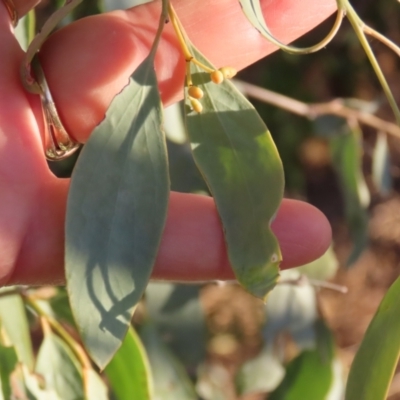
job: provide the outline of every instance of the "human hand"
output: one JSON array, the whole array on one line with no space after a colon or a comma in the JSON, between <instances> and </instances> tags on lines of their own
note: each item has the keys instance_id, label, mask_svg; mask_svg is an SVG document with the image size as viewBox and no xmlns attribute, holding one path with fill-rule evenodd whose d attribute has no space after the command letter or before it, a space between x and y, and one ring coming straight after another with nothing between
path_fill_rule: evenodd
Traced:
<instances>
[{"instance_id":1,"label":"human hand","mask_svg":"<svg viewBox=\"0 0 400 400\"><path fill-rule=\"evenodd\" d=\"M20 83L19 69L23 54L13 35L8 12L0 0L0 123L0 284L64 284L63 254L65 209L69 180L55 178L49 170L45 161L42 141L43 117L39 98L26 92ZM47 40L40 52L40 59L61 118L69 134L81 142L85 142L93 128L102 120L106 109L112 99L126 84L130 75L148 53L157 24L160 10L159 1L132 9L105 14L78 21L55 33ZM212 198L188 194L172 193L166 226L152 278L191 281L234 278L227 258L222 229ZM248 22L242 13L237 0L175 0L173 4L191 40L216 66L229 65L240 69L276 50ZM272 227L280 242L284 260L281 267L286 268L304 264L323 254L331 239L330 227L324 216L312 206L296 201L284 200ZM272 0L263 2L265 15L271 29L282 41L289 42L315 26L335 10L335 0ZM163 103L167 105L181 99L185 64L171 27L167 25L156 58L156 67ZM14 0L20 16L34 4L30 0Z\"/></svg>"}]
</instances>

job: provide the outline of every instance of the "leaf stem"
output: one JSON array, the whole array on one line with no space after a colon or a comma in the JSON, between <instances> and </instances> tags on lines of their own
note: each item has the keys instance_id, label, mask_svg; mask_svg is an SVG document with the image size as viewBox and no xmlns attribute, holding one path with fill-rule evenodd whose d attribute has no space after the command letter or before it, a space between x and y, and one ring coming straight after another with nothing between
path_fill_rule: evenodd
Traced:
<instances>
[{"instance_id":1,"label":"leaf stem","mask_svg":"<svg viewBox=\"0 0 400 400\"><path fill-rule=\"evenodd\" d=\"M349 2L346 0L340 0L343 4L346 10L347 16L368 58L371 64L380 83L390 105L395 116L397 122L400 126L400 111L395 100L391 90L382 71L369 43L367 39L364 31L365 25ZM371 29L368 33L371 33Z\"/></svg>"},{"instance_id":2,"label":"leaf stem","mask_svg":"<svg viewBox=\"0 0 400 400\"><path fill-rule=\"evenodd\" d=\"M206 72L211 73L215 71L210 68L195 58L190 51L186 43L179 20L173 7L171 3L168 6L168 14L176 35L185 59L188 63L192 62L197 65L201 68Z\"/></svg>"}]
</instances>

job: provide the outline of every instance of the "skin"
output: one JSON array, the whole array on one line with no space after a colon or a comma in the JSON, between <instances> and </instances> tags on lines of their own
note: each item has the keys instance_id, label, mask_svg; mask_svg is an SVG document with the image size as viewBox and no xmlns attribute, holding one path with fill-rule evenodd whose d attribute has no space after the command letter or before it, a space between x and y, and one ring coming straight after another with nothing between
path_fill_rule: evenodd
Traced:
<instances>
[{"instance_id":1,"label":"skin","mask_svg":"<svg viewBox=\"0 0 400 400\"><path fill-rule=\"evenodd\" d=\"M18 73L23 54L13 36L9 15L0 0L0 142L0 285L19 284L64 284L63 259L64 221L69 179L56 179L49 171L44 158L42 141L43 123L41 105L37 96L26 93L21 85ZM47 40L40 53L41 62L62 120L68 132L80 142L85 142L93 129L102 119L106 109L115 94L123 88L132 72L148 53L159 16L160 4L155 2L129 10L110 13L78 21L55 33ZM227 258L221 225L212 198L172 192L166 226L153 275L157 279L192 281L234 278ZM174 0L173 4L190 38L216 66L228 65L241 69L276 50L252 28L242 14L237 0ZM284 200L272 227L279 240L284 258L282 268L297 266L312 261L324 253L331 241L331 230L325 217L312 206L298 201ZM262 2L267 22L274 34L284 42L290 42L315 26L335 11L335 0L266 0ZM156 69L163 101L166 106L181 99L184 73L184 62L170 24L167 24L156 59ZM17 10L21 16L36 3L29 0L15 0Z\"/></svg>"}]
</instances>

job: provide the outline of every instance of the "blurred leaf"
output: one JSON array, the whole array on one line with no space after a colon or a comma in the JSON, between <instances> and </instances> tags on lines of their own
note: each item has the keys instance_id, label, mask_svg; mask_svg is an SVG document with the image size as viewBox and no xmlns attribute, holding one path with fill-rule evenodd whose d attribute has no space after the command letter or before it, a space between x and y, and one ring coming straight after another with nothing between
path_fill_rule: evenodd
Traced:
<instances>
[{"instance_id":1,"label":"blurred leaf","mask_svg":"<svg viewBox=\"0 0 400 400\"><path fill-rule=\"evenodd\" d=\"M325 326L325 352L321 353L320 349L309 350L305 350L287 365L286 374L282 382L276 390L269 395L268 400L297 400L301 399L314 400L327 400L332 387L333 381L334 344L332 335ZM357 396L351 399L355 399L360 400Z\"/></svg>"},{"instance_id":2,"label":"blurred leaf","mask_svg":"<svg viewBox=\"0 0 400 400\"><path fill-rule=\"evenodd\" d=\"M61 287L57 289L57 295L48 300L54 315L55 313L55 318L66 322L72 326L75 326L75 321L74 321L66 289Z\"/></svg>"},{"instance_id":3,"label":"blurred leaf","mask_svg":"<svg viewBox=\"0 0 400 400\"><path fill-rule=\"evenodd\" d=\"M242 395L250 393L266 393L275 389L282 380L285 374L285 371L281 363L273 353L271 345L265 345L261 352L254 358L249 360L242 365L236 378L236 384L239 394Z\"/></svg>"},{"instance_id":4,"label":"blurred leaf","mask_svg":"<svg viewBox=\"0 0 400 400\"><path fill-rule=\"evenodd\" d=\"M34 361L29 327L25 307L20 295L15 294L6 296L0 297L0 323L12 345L14 346L18 355L18 359L23 363L32 371ZM0 293L11 289L9 288L0 289Z\"/></svg>"},{"instance_id":5,"label":"blurred leaf","mask_svg":"<svg viewBox=\"0 0 400 400\"><path fill-rule=\"evenodd\" d=\"M372 177L375 184L379 192L383 195L387 195L392 188L392 178L390 170L390 157L389 148L387 140L387 134L380 132L378 132L374 151L372 161Z\"/></svg>"},{"instance_id":6,"label":"blurred leaf","mask_svg":"<svg viewBox=\"0 0 400 400\"><path fill-rule=\"evenodd\" d=\"M73 18L74 20L78 19L93 15L99 14L105 11L104 9L103 2L102 0L86 0L82 2L76 7L72 11Z\"/></svg>"},{"instance_id":7,"label":"blurred leaf","mask_svg":"<svg viewBox=\"0 0 400 400\"><path fill-rule=\"evenodd\" d=\"M346 217L353 243L353 249L347 261L348 266L354 263L364 250L368 242L368 216L366 210L370 201L370 197L368 189L365 182L362 170L362 133L358 127L347 127L347 131L340 135L335 136L330 142L333 164L339 176L341 182L343 195L344 196Z\"/></svg>"},{"instance_id":8,"label":"blurred leaf","mask_svg":"<svg viewBox=\"0 0 400 400\"><path fill-rule=\"evenodd\" d=\"M71 350L64 341L50 331L44 333L46 334L40 347L35 368L35 372L43 376L47 389L53 389L62 400L74 400L84 398L82 376L80 364Z\"/></svg>"},{"instance_id":9,"label":"blurred leaf","mask_svg":"<svg viewBox=\"0 0 400 400\"><path fill-rule=\"evenodd\" d=\"M331 138L338 135L338 133L344 130L347 126L347 121L340 117L333 115L320 115L313 121L314 131L316 135L327 138Z\"/></svg>"},{"instance_id":10,"label":"blurred leaf","mask_svg":"<svg viewBox=\"0 0 400 400\"><path fill-rule=\"evenodd\" d=\"M186 115L186 125L195 161L203 175L214 197L222 222L228 249L228 255L237 279L249 292L262 299L275 285L279 275L279 264L282 258L278 242L270 228L270 224L274 217L282 199L284 184L283 167L276 148L266 126L253 107L234 86L230 81L226 80L220 84L213 83L210 79L210 75L191 62L193 85L200 87L205 94L201 101L203 109L200 113L190 109L190 100L185 89ZM192 46L191 51L195 58L214 70L214 67Z\"/></svg>"},{"instance_id":11,"label":"blurred leaf","mask_svg":"<svg viewBox=\"0 0 400 400\"><path fill-rule=\"evenodd\" d=\"M386 400L389 387L399 359L400 349L400 320L399 316L400 304L400 278L397 279L386 294L368 328L351 367L346 390L346 400Z\"/></svg>"},{"instance_id":12,"label":"blurred leaf","mask_svg":"<svg viewBox=\"0 0 400 400\"><path fill-rule=\"evenodd\" d=\"M202 400L231 400L232 397L227 389L231 384L231 376L227 369L221 365L216 363L207 362L200 366L198 373L198 379L196 383L196 389Z\"/></svg>"},{"instance_id":13,"label":"blurred leaf","mask_svg":"<svg viewBox=\"0 0 400 400\"><path fill-rule=\"evenodd\" d=\"M85 377L85 400L109 400L107 387L99 375L93 369L89 369L84 371Z\"/></svg>"},{"instance_id":14,"label":"blurred leaf","mask_svg":"<svg viewBox=\"0 0 400 400\"><path fill-rule=\"evenodd\" d=\"M48 389L44 387L44 383L41 376L30 372L25 365L21 365L21 369L22 369L25 388L26 394L29 400L63 400L63 398L58 396L56 392L52 389Z\"/></svg>"},{"instance_id":15,"label":"blurred leaf","mask_svg":"<svg viewBox=\"0 0 400 400\"><path fill-rule=\"evenodd\" d=\"M176 103L164 109L165 130L167 139L177 144L183 144L187 142L187 140L185 128L182 111L182 103Z\"/></svg>"},{"instance_id":16,"label":"blurred leaf","mask_svg":"<svg viewBox=\"0 0 400 400\"><path fill-rule=\"evenodd\" d=\"M200 362L204 359L205 353L206 328L204 318L204 312L201 306L199 298L199 293L200 287L193 285L175 285L167 283L151 283L146 290L146 309L150 318L156 325L161 338L165 338L168 345L178 357L182 360L185 365L196 368Z\"/></svg>"},{"instance_id":17,"label":"blurred leaf","mask_svg":"<svg viewBox=\"0 0 400 400\"><path fill-rule=\"evenodd\" d=\"M265 306L266 310L266 317L267 321L263 329L263 335L267 343L272 343L277 335L282 332L290 332L293 338L301 348L309 348L314 346L316 337L314 325L318 315L315 291L313 287L309 284L297 284L295 283L301 276L299 272L295 270L288 270L281 273L281 282L269 295ZM293 282L285 284L284 281Z\"/></svg>"},{"instance_id":18,"label":"blurred leaf","mask_svg":"<svg viewBox=\"0 0 400 400\"><path fill-rule=\"evenodd\" d=\"M133 74L127 87L114 98L103 121L93 132L83 150L75 168L69 193L66 230L66 273L72 310L86 347L99 368L104 368L120 346L126 334L135 306L141 298L150 277L157 253L166 217L169 194L169 186L165 139L162 130L162 110L153 63L154 57L154 51Z\"/></svg>"},{"instance_id":19,"label":"blurred leaf","mask_svg":"<svg viewBox=\"0 0 400 400\"><path fill-rule=\"evenodd\" d=\"M331 245L326 252L321 257L314 261L297 268L295 270L305 275L310 278L323 281L331 279L336 273L339 267L339 263Z\"/></svg>"},{"instance_id":20,"label":"blurred leaf","mask_svg":"<svg viewBox=\"0 0 400 400\"><path fill-rule=\"evenodd\" d=\"M167 347L163 344L154 325L150 323L145 323L141 330L140 334L148 356L150 363L154 381L154 396L153 400L198 400L192 383L189 378L183 366Z\"/></svg>"},{"instance_id":21,"label":"blurred leaf","mask_svg":"<svg viewBox=\"0 0 400 400\"><path fill-rule=\"evenodd\" d=\"M14 34L19 43L23 51L27 49L29 44L33 39L35 35L35 28L36 22L35 11L32 9L24 16L20 19L18 25L14 29Z\"/></svg>"},{"instance_id":22,"label":"blurred leaf","mask_svg":"<svg viewBox=\"0 0 400 400\"><path fill-rule=\"evenodd\" d=\"M119 10L123 9L122 10L137 6L141 4L147 3L155 0L104 0L104 6L107 12L108 11Z\"/></svg>"},{"instance_id":23,"label":"blurred leaf","mask_svg":"<svg viewBox=\"0 0 400 400\"><path fill-rule=\"evenodd\" d=\"M152 379L150 367L145 350L135 330L131 327L128 332L120 348L106 368L105 371L111 386L118 400L131 400L135 398L142 400L152 400Z\"/></svg>"},{"instance_id":24,"label":"blurred leaf","mask_svg":"<svg viewBox=\"0 0 400 400\"><path fill-rule=\"evenodd\" d=\"M7 400L12 398L12 391L10 379L10 376L14 370L18 362L17 354L14 347L5 347L0 344L0 400Z\"/></svg>"}]
</instances>

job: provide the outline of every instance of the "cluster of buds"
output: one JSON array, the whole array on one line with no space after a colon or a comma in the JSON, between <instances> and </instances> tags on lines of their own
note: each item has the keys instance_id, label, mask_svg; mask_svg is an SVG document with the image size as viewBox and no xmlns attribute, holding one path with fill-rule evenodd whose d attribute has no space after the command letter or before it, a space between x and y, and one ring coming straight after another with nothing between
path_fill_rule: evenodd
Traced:
<instances>
[{"instance_id":1,"label":"cluster of buds","mask_svg":"<svg viewBox=\"0 0 400 400\"><path fill-rule=\"evenodd\" d=\"M202 89L194 85L190 85L188 89L188 93L192 109L198 113L201 113L204 108L199 100L205 95ZM218 84L222 83L226 79L230 79L236 75L237 71L232 67L223 67L218 70L213 70L215 71L210 72L210 78L213 83Z\"/></svg>"}]
</instances>

